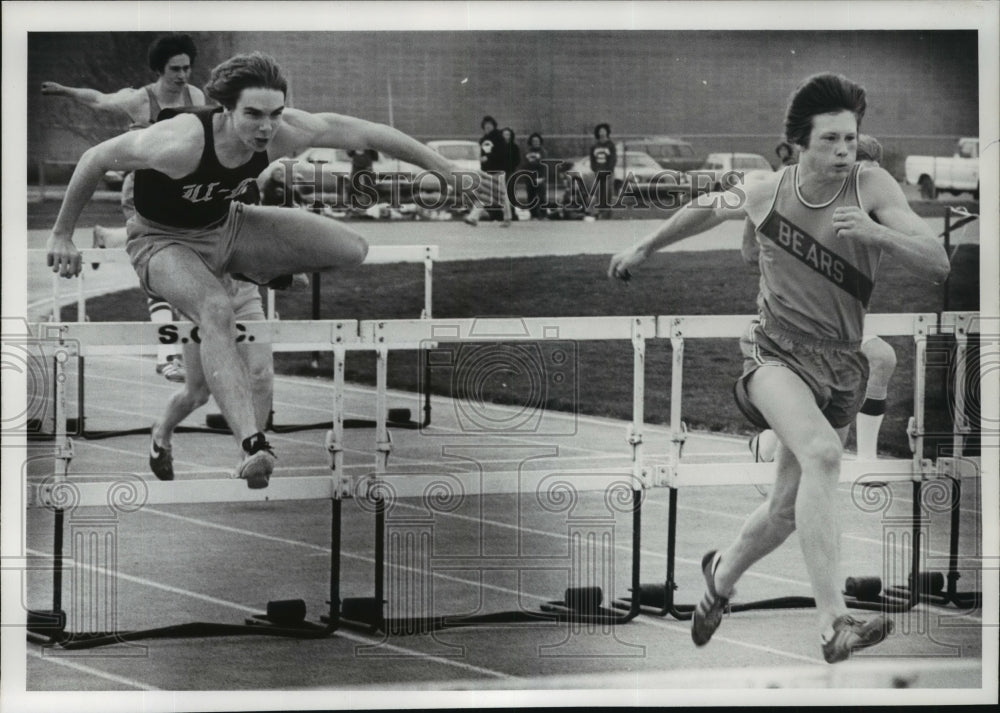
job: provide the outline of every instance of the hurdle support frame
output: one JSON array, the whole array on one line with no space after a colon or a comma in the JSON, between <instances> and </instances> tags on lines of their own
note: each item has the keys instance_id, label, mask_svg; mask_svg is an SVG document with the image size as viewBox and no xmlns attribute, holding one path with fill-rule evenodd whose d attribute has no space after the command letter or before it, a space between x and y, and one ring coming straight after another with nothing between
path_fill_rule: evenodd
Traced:
<instances>
[{"instance_id":1,"label":"hurdle support frame","mask_svg":"<svg viewBox=\"0 0 1000 713\"><path fill-rule=\"evenodd\" d=\"M964 452L968 437L973 431L966 412L966 393L968 386L967 360L969 335L981 333L980 314L975 312L944 312L939 315L938 332L955 338L955 354L954 399L951 403L952 441L951 457L938 457L936 461L938 476L948 481L951 487L949 522L948 568L939 582L942 587L932 586L929 577L911 574L907 584L888 587L885 594L898 598L915 598L920 601L941 606L954 606L961 609L975 609L982 606L982 593L978 590L959 592L957 584L961 576L959 569L960 512L963 464L970 463L978 469L974 459L964 457ZM976 219L976 216L967 216L951 228L954 228ZM922 428L922 423L915 423L913 429Z\"/></svg>"},{"instance_id":2,"label":"hurdle support frame","mask_svg":"<svg viewBox=\"0 0 1000 713\"><path fill-rule=\"evenodd\" d=\"M522 609L473 615L442 615L418 617L385 617L385 558L386 505L380 486L388 471L392 440L382 416L387 383L389 349L412 348L416 345L454 341L543 341L546 330L558 323L560 339L617 339L630 341L633 348L633 419L627 439L632 459L631 486L631 516L632 524L630 590L637 591L640 586L641 522L643 491L651 482L642 457L642 435L644 392L645 342L654 330L653 318L639 317L613 318L595 318L460 320L449 321L448 326L455 332L447 336L433 330L433 324L410 320L384 320L361 323L362 341L374 345L377 355L376 453L373 474L355 482L355 497L372 497L375 555L371 596L347 599L340 620L342 626L386 635L426 633L453 628L500 624L561 624L616 625L628 623L640 613L639 601L625 611L615 606L602 607L603 594L598 587L568 588L562 600L549 601L536 611ZM491 325L482 331L476 325L488 321Z\"/></svg>"},{"instance_id":3,"label":"hurdle support frame","mask_svg":"<svg viewBox=\"0 0 1000 713\"><path fill-rule=\"evenodd\" d=\"M420 319L433 319L433 266L439 255L439 247L435 245L405 245L401 246L370 246L365 264L415 263L422 264L424 269L424 296ZM75 437L88 440L97 440L128 435L149 435L150 427L103 430L87 430L86 423L84 372L85 357L78 356L77 416L68 420L71 432ZM423 417L414 421L408 408L394 408L387 412L389 425L394 428L414 430L428 427L431 422L431 403L430 370L428 366L425 375L426 388L422 405ZM127 253L121 249L80 249L81 265L96 268L102 264L131 265ZM228 435L232 432L222 414L208 414L205 426L181 425L174 430L178 433L200 433ZM272 410L265 430L280 434L332 428L332 423L327 421L296 424L275 424ZM76 276L77 323L89 321L86 312L85 269ZM52 278L52 308L50 318L52 323L61 323L61 288L64 278L54 274ZM319 273L313 273L311 282L312 296L312 320L319 320ZM347 419L343 427L359 429L373 428L377 425L373 419ZM272 319L276 313L274 290L268 288L265 306L268 319ZM30 249L29 259L44 260L46 253L44 249ZM51 440L52 437L38 429L32 440Z\"/></svg>"},{"instance_id":4,"label":"hurdle support frame","mask_svg":"<svg viewBox=\"0 0 1000 713\"><path fill-rule=\"evenodd\" d=\"M683 389L683 364L685 339L721 337L734 338L744 333L754 318L742 316L706 316L688 317L664 315L657 317L657 337L670 339L673 353L671 380L671 421L672 447L667 464L658 467L655 486L668 488L668 524L666 550L665 577L663 584L644 583L626 604L633 605L638 601L643 613L683 620L692 618L695 604L678 604L674 595L678 588L675 575L678 494L681 487L692 485L725 485L724 477L710 483L712 475L707 469L700 469L699 478L681 476L693 467L681 462L686 428L681 419L681 405ZM935 326L937 315L930 313L869 315L865 327L873 334L913 337L915 347L914 412L910 432L913 454L906 477L912 482L913 504L911 516L911 580L916 585L907 590L889 589L885 595L866 600L848 598L845 603L852 608L888 612L906 611L922 600L920 569L921 559L921 487L925 480L938 475L933 462L923 457L924 409L927 335ZM731 603L728 608L733 612L761 609L806 608L815 606L815 598L803 596L786 596L756 601ZM768 470L773 464L739 464L742 469ZM844 461L841 482L851 482L849 469L850 461ZM878 467L879 461L859 462L862 466ZM958 548L953 534L953 548Z\"/></svg>"},{"instance_id":5,"label":"hurdle support frame","mask_svg":"<svg viewBox=\"0 0 1000 713\"><path fill-rule=\"evenodd\" d=\"M305 603L301 600L268 602L266 613L246 618L242 624L199 621L153 628L119 631L75 632L66 630L67 617L63 607L64 537L66 513L76 508L113 505L117 497L127 504L126 511L135 510L149 502L163 504L207 501L204 497L206 481L148 482L139 478L122 492L114 493L116 483L83 483L69 479L69 469L74 453L73 442L66 429L66 363L80 352L79 343L99 325L78 323L35 325L34 333L48 340L56 372L54 398L56 448L53 452L53 476L39 484L28 484L28 506L48 508L53 512L52 605L50 610L28 610L28 641L69 650L84 649L151 639L259 635L306 639L327 638L340 627L342 499L349 491L349 481L343 474L343 419L335 418L327 441L331 459L331 475L324 478L284 478L264 490L247 490L242 481L232 479L210 483L220 492L220 502L292 499L329 499L331 503L328 613L317 623L305 621ZM342 386L346 343L357 342L357 322L328 322L328 338L317 340L315 324L286 322L267 325L271 334L285 334L297 347L316 346L334 351L334 382ZM135 342L129 332L134 327L149 341L155 334L155 325L125 323L110 349ZM188 324L186 334L191 337L193 326Z\"/></svg>"}]
</instances>

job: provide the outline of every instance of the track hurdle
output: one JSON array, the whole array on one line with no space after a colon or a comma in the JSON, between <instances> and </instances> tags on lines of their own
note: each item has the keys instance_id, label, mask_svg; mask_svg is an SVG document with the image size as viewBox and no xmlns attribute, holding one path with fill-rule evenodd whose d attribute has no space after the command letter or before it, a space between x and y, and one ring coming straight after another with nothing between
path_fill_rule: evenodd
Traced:
<instances>
[{"instance_id":1,"label":"track hurdle","mask_svg":"<svg viewBox=\"0 0 1000 713\"><path fill-rule=\"evenodd\" d=\"M440 252L437 245L416 245L412 246L371 246L364 264L416 263L424 266L424 300L420 319L431 319L433 312L433 265ZM68 421L70 431L75 437L92 440L121 436L149 434L149 427L119 430L87 430L86 425L85 402L85 360L82 356L77 359L78 371L77 396L77 417ZM423 400L423 420L418 422L412 420L409 409L393 408L388 411L391 427L414 429L430 425L431 415L430 370L425 375L428 387ZM128 255L123 249L80 249L83 265L96 269L102 264L131 265ZM231 433L222 414L208 414L205 427L181 426L176 430L180 433ZM332 428L329 421L295 424L275 424L272 415L267 429L276 433L285 433ZM77 312L77 322L86 322L86 279L87 269L83 269L75 279ZM62 286L65 279L53 274L51 322L61 323ZM276 317L276 298L274 290L267 289L266 308L269 319ZM368 419L349 419L345 421L345 428L372 428L376 423ZM313 275L313 319L318 319L318 282L319 272ZM28 260L44 261L47 253L42 249L28 250Z\"/></svg>"},{"instance_id":2,"label":"track hurdle","mask_svg":"<svg viewBox=\"0 0 1000 713\"><path fill-rule=\"evenodd\" d=\"M970 383L968 369L970 337L976 340L981 333L981 322L979 312L942 312L937 333L955 337L954 361L953 398L951 402L951 420L953 427L951 456L939 456L936 460L938 477L951 485L949 508L949 548L947 572L922 572L918 578L911 574L907 584L887 587L887 595L902 598L914 597L920 601L943 606L952 605L962 609L975 609L981 607L982 595L979 590L959 592L957 584L961 576L959 546L962 477L979 477L981 457L966 456L964 452L969 440L977 430L969 419L966 399ZM878 586L879 582L871 581L870 587ZM976 377L972 383L980 381Z\"/></svg>"},{"instance_id":3,"label":"track hurdle","mask_svg":"<svg viewBox=\"0 0 1000 713\"><path fill-rule=\"evenodd\" d=\"M419 319L431 319L433 315L433 273L434 261L438 258L439 248L435 245L417 245L413 246L371 246L363 264L422 263L424 267L424 304ZM418 422L412 420L407 409L390 409L386 412L393 427L411 429L430 426L431 420L431 394L430 383L431 375L428 367L424 374L426 389L423 400L423 420ZM320 287L321 273L313 273L311 277L312 297L312 319L317 320L321 319L320 308ZM272 425L272 430L281 433L327 427L324 422L293 427ZM275 295L273 290L268 289L269 318L274 318ZM376 423L365 420L362 427L374 427ZM314 355L313 365L318 368L318 362Z\"/></svg>"},{"instance_id":4,"label":"track hurdle","mask_svg":"<svg viewBox=\"0 0 1000 713\"><path fill-rule=\"evenodd\" d=\"M330 350L334 356L333 427L326 437L326 448L331 458L331 474L323 477L296 477L276 479L264 490L249 490L237 479L158 482L135 476L104 481L83 481L69 476L74 446L66 427L65 365L71 358L93 354L133 353L138 345L155 343L160 326L148 323L101 323L35 324L30 330L54 361L56 373L54 398L56 425L53 474L42 481L27 484L27 506L52 510L54 527L52 601L48 610L31 610L28 614L28 639L68 649L81 649L158 638L263 635L310 639L328 637L339 627L340 583L341 500L352 492L350 480L343 473L343 390L346 349L359 341L356 321L288 322L250 322L239 325L234 339L252 341L265 338L279 351ZM229 502L329 499L331 503L330 535L329 610L320 624L305 621L304 600L268 601L266 611L241 623L194 622L134 631L66 631L67 619L63 606L64 532L66 513L85 506L109 509L115 518L149 504ZM182 340L198 338L191 323L174 324ZM93 605L103 611L107 602Z\"/></svg>"},{"instance_id":5,"label":"track hurdle","mask_svg":"<svg viewBox=\"0 0 1000 713\"><path fill-rule=\"evenodd\" d=\"M424 348L428 345L494 342L541 342L547 339L570 340L619 340L631 342L633 350L633 419L626 438L631 454L630 473L607 473L607 477L595 478L590 475L572 481L571 488L604 490L606 502L613 497L632 514L631 590L637 591L640 581L641 504L643 491L651 482L642 457L645 340L655 332L652 317L601 317L597 318L409 320L361 321L361 340L377 351L377 444L373 472L355 481L355 495L374 515L375 563L371 596L344 599L340 624L391 635L430 632L449 628L502 623L529 624L566 622L609 625L625 624L639 613L638 603L626 612L603 606L603 589L581 581L580 571L573 583L581 585L567 589L562 600L551 601L538 611L518 610L463 616L386 616L386 510L397 497L434 497L438 487L463 489L459 478L432 477L430 482L409 475L395 479L388 469L392 445L381 407L386 397L389 352L394 349ZM472 482L489 493L520 493L527 480L522 472L501 472ZM476 560L475 567L510 568L512 563ZM552 567L566 567L565 558L550 558ZM421 560L432 568L436 558L426 557ZM563 487L572 476L567 476L552 487ZM448 558L437 558L447 565ZM541 566L535 557L532 565Z\"/></svg>"},{"instance_id":6,"label":"track hurdle","mask_svg":"<svg viewBox=\"0 0 1000 713\"><path fill-rule=\"evenodd\" d=\"M695 605L676 603L675 568L678 496L681 488L730 485L765 484L773 478L773 463L694 463L682 458L687 428L682 420L683 367L687 340L718 338L739 339L755 318L750 316L685 316L663 315L656 318L656 337L671 340L672 354L670 431L672 444L667 463L655 468L653 487L668 487L668 524L664 583L643 583L628 604L639 602L644 613L684 620L691 618ZM868 461L846 459L842 462L841 481L865 487L883 487L889 479L908 480L912 483L913 501L909 536L911 574L919 581L921 564L921 486L926 481L940 476L935 463L923 456L923 428L927 335L936 328L937 314L904 314L867 315L866 328L870 333L885 336L912 336L915 350L914 411L909 427L914 456L908 460L883 459ZM885 611L901 611L913 607L919 599L916 589L902 597L873 595L847 601L852 608ZM760 609L815 607L813 597L789 596L757 601L730 603L732 612ZM878 478L865 483L869 475Z\"/></svg>"}]
</instances>

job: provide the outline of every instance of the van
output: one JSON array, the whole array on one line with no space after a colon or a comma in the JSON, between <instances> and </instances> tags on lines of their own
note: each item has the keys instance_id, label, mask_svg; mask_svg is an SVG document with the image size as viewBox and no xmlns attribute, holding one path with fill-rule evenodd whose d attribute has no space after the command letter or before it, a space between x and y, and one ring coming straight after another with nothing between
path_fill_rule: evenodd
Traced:
<instances>
[{"instance_id":1,"label":"van","mask_svg":"<svg viewBox=\"0 0 1000 713\"><path fill-rule=\"evenodd\" d=\"M684 172L700 168L704 162L704 157L696 154L693 147L689 142L675 138L663 136L634 139L630 139L620 143L617 148L621 152L624 144L628 150L644 152L654 159L662 168Z\"/></svg>"}]
</instances>

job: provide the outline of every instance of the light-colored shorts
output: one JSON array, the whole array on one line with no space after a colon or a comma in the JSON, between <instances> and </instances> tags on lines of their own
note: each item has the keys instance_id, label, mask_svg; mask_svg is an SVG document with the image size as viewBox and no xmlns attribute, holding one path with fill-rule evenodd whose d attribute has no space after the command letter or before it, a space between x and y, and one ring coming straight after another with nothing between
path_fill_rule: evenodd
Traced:
<instances>
[{"instance_id":1,"label":"light-colored shorts","mask_svg":"<svg viewBox=\"0 0 1000 713\"><path fill-rule=\"evenodd\" d=\"M235 279L228 275L225 275L220 279L230 297L233 310L237 321L261 321L266 319L260 287L255 284Z\"/></svg>"},{"instance_id":2,"label":"light-colored shorts","mask_svg":"<svg viewBox=\"0 0 1000 713\"><path fill-rule=\"evenodd\" d=\"M134 171L130 171L124 176L121 192L120 204L124 215L127 221L135 215L134 196Z\"/></svg>"},{"instance_id":3,"label":"light-colored shorts","mask_svg":"<svg viewBox=\"0 0 1000 713\"><path fill-rule=\"evenodd\" d=\"M186 229L163 225L147 219L137 213L128 219L126 226L128 237L125 247L142 286L148 295L158 297L155 287L149 284L149 262L154 255L168 246L177 245L188 249L196 255L213 275L220 278L228 272L227 268L235 250L236 239L243 220L244 205L233 200L226 218L214 225L203 228Z\"/></svg>"},{"instance_id":4,"label":"light-colored shorts","mask_svg":"<svg viewBox=\"0 0 1000 713\"><path fill-rule=\"evenodd\" d=\"M758 321L754 321L740 340L740 345L744 358L744 371L734 386L734 396L741 411L755 426L766 429L770 427L763 415L751 402L747 389L750 378L761 366L776 365L788 368L803 380L813 393L817 405L833 428L843 428L853 422L864 399L869 371L868 361L861 351L859 343L820 339L770 325L766 328Z\"/></svg>"}]
</instances>

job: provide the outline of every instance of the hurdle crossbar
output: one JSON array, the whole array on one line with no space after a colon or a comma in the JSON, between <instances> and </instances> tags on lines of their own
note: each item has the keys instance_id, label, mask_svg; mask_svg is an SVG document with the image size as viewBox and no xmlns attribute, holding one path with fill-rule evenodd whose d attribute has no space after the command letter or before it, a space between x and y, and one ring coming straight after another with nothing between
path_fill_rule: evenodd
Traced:
<instances>
[{"instance_id":1,"label":"hurdle crossbar","mask_svg":"<svg viewBox=\"0 0 1000 713\"><path fill-rule=\"evenodd\" d=\"M576 341L607 340L631 340L636 328L642 329L649 339L655 336L655 320L651 317L560 317L556 318L473 318L422 320L365 320L360 323L360 333L362 341L369 344L383 344L395 349L403 349L428 343L447 342L510 342L541 341L553 339Z\"/></svg>"},{"instance_id":2,"label":"hurdle crossbar","mask_svg":"<svg viewBox=\"0 0 1000 713\"><path fill-rule=\"evenodd\" d=\"M680 488L765 483L773 481L774 465L750 463L696 463L683 461L683 449L687 429L682 419L684 354L687 340L720 338L735 339L744 335L757 317L741 315L718 315L698 316L660 315L656 318L656 337L671 340L672 352L670 429L672 445L667 463L656 468L653 485L669 488L665 575L663 584L642 584L629 603L641 602L645 613L689 620L695 605L675 604L675 560L678 495ZM914 492L912 527L914 542L911 565L913 573L919 570L920 490L922 481L935 475L933 463L923 458L923 417L927 335L937 325L937 315L932 313L868 314L865 324L866 333L888 336L911 336L914 340L916 355L916 377L914 381L914 415L910 422L914 454L911 460L895 459L870 461L842 460L841 481L883 483L896 478L911 481ZM812 597L780 597L761 601L731 604L731 611L816 606ZM849 606L865 609L904 610L913 606L918 599L911 595L904 600L883 598L875 602L848 602Z\"/></svg>"},{"instance_id":3,"label":"hurdle crossbar","mask_svg":"<svg viewBox=\"0 0 1000 713\"><path fill-rule=\"evenodd\" d=\"M140 354L164 344L200 343L201 339L198 327L190 322L153 323L147 322L88 322L44 323L34 325L35 332L44 341L77 343L80 355ZM233 338L236 343L269 343L274 351L306 351L311 350L332 351L335 346L360 345L356 320L342 320L330 321L290 320L286 321L248 321L236 323Z\"/></svg>"},{"instance_id":4,"label":"hurdle crossbar","mask_svg":"<svg viewBox=\"0 0 1000 713\"><path fill-rule=\"evenodd\" d=\"M425 270L425 291L424 312L429 319L432 314L433 278L433 262L439 258L439 247L435 245L407 245L403 246L370 246L364 264L423 263ZM83 267L90 266L95 269L102 264L131 265L130 257L123 248L86 248L79 250ZM52 321L61 322L60 312L61 286L67 279L54 275L52 291ZM85 317L84 291L85 275L88 271L84 269L76 278L78 291L78 321L83 321ZM44 249L34 248L27 251L29 261L40 263L46 259L48 252Z\"/></svg>"},{"instance_id":5,"label":"hurdle crossbar","mask_svg":"<svg viewBox=\"0 0 1000 713\"><path fill-rule=\"evenodd\" d=\"M116 499L125 499L130 510L150 505L257 502L320 499L339 497L339 487L330 477L322 476L281 477L273 479L267 488L258 490L248 489L244 481L235 478L183 480L166 482L145 480L142 476L135 474L130 477L122 476L106 481L78 481L72 478L49 479L27 484L27 503L29 507L56 509L68 501L75 507L100 507L115 503Z\"/></svg>"}]
</instances>

